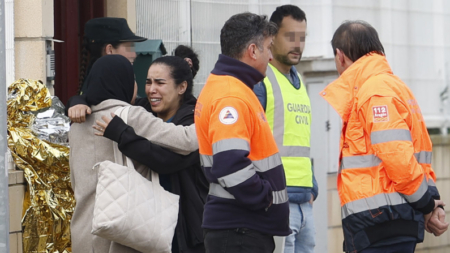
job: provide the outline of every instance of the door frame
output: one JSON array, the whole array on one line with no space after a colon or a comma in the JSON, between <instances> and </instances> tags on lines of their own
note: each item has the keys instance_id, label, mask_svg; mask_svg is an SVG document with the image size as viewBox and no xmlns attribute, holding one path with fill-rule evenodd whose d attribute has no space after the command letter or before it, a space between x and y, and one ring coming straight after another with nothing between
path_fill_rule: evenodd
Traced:
<instances>
[{"instance_id":1,"label":"door frame","mask_svg":"<svg viewBox=\"0 0 450 253\"><path fill-rule=\"evenodd\" d=\"M63 41L63 43L54 43L55 59L55 77L54 84L55 94L65 105L69 98L77 93L79 84L79 68L81 48L82 37L84 33L84 25L89 19L105 16L105 0L70 0L64 1L58 0L54 0L54 38Z\"/></svg>"}]
</instances>

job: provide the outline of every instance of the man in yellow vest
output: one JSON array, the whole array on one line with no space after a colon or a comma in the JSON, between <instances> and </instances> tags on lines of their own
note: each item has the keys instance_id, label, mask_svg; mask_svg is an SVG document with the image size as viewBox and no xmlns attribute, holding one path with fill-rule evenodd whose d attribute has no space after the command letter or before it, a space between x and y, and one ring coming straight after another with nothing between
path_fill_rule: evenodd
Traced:
<instances>
[{"instance_id":1,"label":"man in yellow vest","mask_svg":"<svg viewBox=\"0 0 450 253\"><path fill-rule=\"evenodd\" d=\"M254 86L254 91L265 110L267 119L272 131L280 153L286 176L290 213L290 226L292 233L285 239L285 253L308 253L314 251L315 242L314 238L315 232L312 209L312 204L318 193L317 183L314 177L310 157L310 135L311 113L310 101L304 85L294 66L298 64L301 58L304 46L307 23L305 14L298 6L284 5L277 8L273 13L270 20L278 25L279 30L273 41L271 48L273 57L266 72L266 79Z\"/></svg>"}]
</instances>

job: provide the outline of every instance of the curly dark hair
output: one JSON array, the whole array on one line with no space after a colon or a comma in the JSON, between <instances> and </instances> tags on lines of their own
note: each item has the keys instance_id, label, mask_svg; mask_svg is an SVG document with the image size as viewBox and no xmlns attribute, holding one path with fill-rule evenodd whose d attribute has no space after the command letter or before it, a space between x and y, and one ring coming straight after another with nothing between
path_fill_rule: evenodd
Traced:
<instances>
[{"instance_id":1,"label":"curly dark hair","mask_svg":"<svg viewBox=\"0 0 450 253\"><path fill-rule=\"evenodd\" d=\"M191 59L193 65L191 68L192 74L194 78L198 72L199 68L199 63L198 54L190 47L183 45L179 45L174 51L174 55L183 58L187 58Z\"/></svg>"}]
</instances>

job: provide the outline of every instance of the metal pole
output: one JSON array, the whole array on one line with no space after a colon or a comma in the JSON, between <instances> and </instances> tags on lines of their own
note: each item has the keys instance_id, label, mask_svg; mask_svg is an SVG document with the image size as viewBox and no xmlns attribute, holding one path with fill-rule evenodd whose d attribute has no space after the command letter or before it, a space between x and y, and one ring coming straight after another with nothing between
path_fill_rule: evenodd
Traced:
<instances>
[{"instance_id":1,"label":"metal pole","mask_svg":"<svg viewBox=\"0 0 450 253\"><path fill-rule=\"evenodd\" d=\"M6 92L0 92L0 253L9 253L9 212L8 189L8 169L6 165L7 161L6 150L7 152L7 133L6 100ZM0 0L0 91L6 91L6 56L5 33L5 0Z\"/></svg>"},{"instance_id":2,"label":"metal pole","mask_svg":"<svg viewBox=\"0 0 450 253\"><path fill-rule=\"evenodd\" d=\"M191 4L189 0L181 0L183 1L179 1L179 28L178 33L179 31L179 42L178 43L193 46L188 43L191 43L191 21L190 23L191 17L190 4Z\"/></svg>"}]
</instances>

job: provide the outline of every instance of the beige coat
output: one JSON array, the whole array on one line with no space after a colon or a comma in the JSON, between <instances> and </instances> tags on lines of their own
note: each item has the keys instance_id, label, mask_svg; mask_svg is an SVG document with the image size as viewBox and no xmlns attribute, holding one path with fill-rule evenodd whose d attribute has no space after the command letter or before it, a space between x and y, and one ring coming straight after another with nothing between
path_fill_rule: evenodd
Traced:
<instances>
[{"instance_id":1,"label":"beige coat","mask_svg":"<svg viewBox=\"0 0 450 253\"><path fill-rule=\"evenodd\" d=\"M79 124L72 124L69 134L69 140L71 149L70 154L71 181L77 203L76 204L71 223L71 227L72 249L73 253L119 253L138 252L132 249L91 234L93 211L97 179L97 172L91 168L97 163L106 160L114 161L113 148L113 142L107 138L94 135L94 130L92 127L96 120L101 120L101 116L105 115L110 116L110 113L115 111L122 106L126 106L129 104L116 100L107 100L92 108L92 114L88 116L86 122ZM137 134L142 136L161 146L168 148L175 152L182 154L187 154L198 149L198 144L195 132L195 128L193 125L188 127L176 126L171 123L165 123L160 119L155 117L142 108L143 107L130 107L128 118L128 124L133 127ZM134 161L135 169L145 177L150 178L149 170L144 166Z\"/></svg>"}]
</instances>

